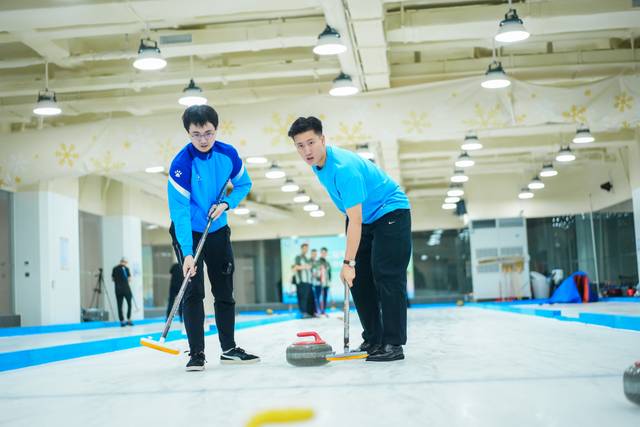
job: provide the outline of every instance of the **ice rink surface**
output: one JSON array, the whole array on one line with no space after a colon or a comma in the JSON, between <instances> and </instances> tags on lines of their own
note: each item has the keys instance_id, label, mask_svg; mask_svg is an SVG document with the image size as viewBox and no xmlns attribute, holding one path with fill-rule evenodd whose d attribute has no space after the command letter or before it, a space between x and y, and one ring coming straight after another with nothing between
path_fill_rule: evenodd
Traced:
<instances>
[{"instance_id":1,"label":"ice rink surface","mask_svg":"<svg viewBox=\"0 0 640 427\"><path fill-rule=\"evenodd\" d=\"M342 323L339 318L297 320L240 330L236 334L238 345L263 357L261 363L245 366L219 365L218 335L207 336L207 369L203 372L184 372L186 358L140 348L59 362L0 373L0 426L106 426L151 425L243 426L253 413L263 409L308 406L316 411L316 419L299 425L316 426L346 425L351 426L640 426L640 408L629 403L622 392L622 372L634 361L640 359L640 333L636 332L468 307L436 309L413 309L409 311L409 342L405 348L406 360L392 363L375 363L359 361L333 362L322 367L299 368L288 365L284 356L286 347L297 339L297 331L315 330L339 352L342 340ZM352 325L353 345L359 344L360 327L354 314Z\"/></svg>"}]
</instances>

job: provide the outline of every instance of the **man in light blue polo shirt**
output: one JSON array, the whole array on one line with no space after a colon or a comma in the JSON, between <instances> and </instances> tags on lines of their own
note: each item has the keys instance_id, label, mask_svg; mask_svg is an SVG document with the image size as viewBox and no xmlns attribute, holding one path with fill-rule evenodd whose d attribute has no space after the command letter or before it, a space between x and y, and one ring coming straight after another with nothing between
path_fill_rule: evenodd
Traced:
<instances>
[{"instance_id":1,"label":"man in light blue polo shirt","mask_svg":"<svg viewBox=\"0 0 640 427\"><path fill-rule=\"evenodd\" d=\"M407 315L406 272L411 253L411 221L409 200L399 186L383 171L373 163L348 150L326 145L321 121L314 117L300 117L292 124L288 133L302 159L310 166L338 209L347 216L346 249L340 277L350 288L363 329L363 343L359 350L368 352L367 361L391 361L404 359L402 345L406 344Z\"/></svg>"}]
</instances>

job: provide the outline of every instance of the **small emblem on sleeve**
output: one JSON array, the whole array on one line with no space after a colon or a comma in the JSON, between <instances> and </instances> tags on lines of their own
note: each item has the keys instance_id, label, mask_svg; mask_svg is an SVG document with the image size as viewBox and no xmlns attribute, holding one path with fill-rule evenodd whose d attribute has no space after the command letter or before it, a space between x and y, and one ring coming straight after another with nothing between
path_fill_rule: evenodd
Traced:
<instances>
[{"instance_id":1,"label":"small emblem on sleeve","mask_svg":"<svg viewBox=\"0 0 640 427\"><path fill-rule=\"evenodd\" d=\"M179 178L182 175L182 171L180 170L176 170L174 173L175 177Z\"/></svg>"}]
</instances>

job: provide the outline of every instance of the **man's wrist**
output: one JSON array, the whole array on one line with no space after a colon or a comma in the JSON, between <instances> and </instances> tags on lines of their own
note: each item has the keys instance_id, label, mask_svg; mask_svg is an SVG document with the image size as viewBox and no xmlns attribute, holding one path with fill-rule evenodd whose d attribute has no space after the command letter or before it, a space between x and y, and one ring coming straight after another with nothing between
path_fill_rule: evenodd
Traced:
<instances>
[{"instance_id":1,"label":"man's wrist","mask_svg":"<svg viewBox=\"0 0 640 427\"><path fill-rule=\"evenodd\" d=\"M344 259L342 264L353 268L356 266L356 261L354 260Z\"/></svg>"}]
</instances>

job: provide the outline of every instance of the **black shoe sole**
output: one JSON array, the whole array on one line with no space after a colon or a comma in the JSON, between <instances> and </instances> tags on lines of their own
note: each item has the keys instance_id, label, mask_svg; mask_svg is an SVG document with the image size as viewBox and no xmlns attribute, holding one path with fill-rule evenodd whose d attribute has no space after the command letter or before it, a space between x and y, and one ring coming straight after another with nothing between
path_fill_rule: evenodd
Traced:
<instances>
[{"instance_id":1,"label":"black shoe sole","mask_svg":"<svg viewBox=\"0 0 640 427\"><path fill-rule=\"evenodd\" d=\"M390 362L394 361L403 360L405 359L404 354L400 354L402 355L398 355L391 358L378 358L374 355L375 356L370 356L366 358L366 361L371 362Z\"/></svg>"}]
</instances>

